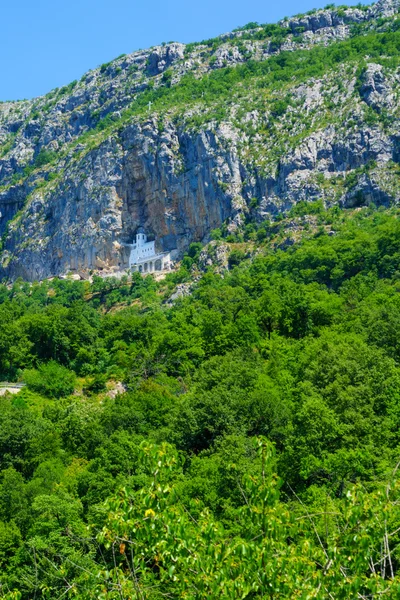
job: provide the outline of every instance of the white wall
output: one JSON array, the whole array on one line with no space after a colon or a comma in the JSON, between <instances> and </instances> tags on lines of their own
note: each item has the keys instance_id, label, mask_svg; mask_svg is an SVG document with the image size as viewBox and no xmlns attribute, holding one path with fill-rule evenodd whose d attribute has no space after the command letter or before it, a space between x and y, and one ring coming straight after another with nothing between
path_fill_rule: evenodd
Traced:
<instances>
[{"instance_id":1,"label":"white wall","mask_svg":"<svg viewBox=\"0 0 400 600\"><path fill-rule=\"evenodd\" d=\"M155 271L155 260L161 260L164 268L164 263L169 269L170 257L170 253L156 253L155 246L155 241L147 242L147 236L144 234L136 234L136 243L130 245L130 249L129 266L130 268L136 265L152 262L152 271ZM147 269L150 270L150 265Z\"/></svg>"},{"instance_id":2,"label":"white wall","mask_svg":"<svg viewBox=\"0 0 400 600\"><path fill-rule=\"evenodd\" d=\"M154 259L157 255L155 249L155 241L146 243L142 245L132 245L130 254L129 265L132 266L132 265L146 260L150 260Z\"/></svg>"}]
</instances>

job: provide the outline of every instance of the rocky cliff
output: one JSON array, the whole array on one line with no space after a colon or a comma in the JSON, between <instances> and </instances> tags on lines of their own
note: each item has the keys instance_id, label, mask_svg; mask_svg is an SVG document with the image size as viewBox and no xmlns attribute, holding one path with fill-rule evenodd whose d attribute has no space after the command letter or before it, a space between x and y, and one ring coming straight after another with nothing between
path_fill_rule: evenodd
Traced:
<instances>
[{"instance_id":1,"label":"rocky cliff","mask_svg":"<svg viewBox=\"0 0 400 600\"><path fill-rule=\"evenodd\" d=\"M0 104L0 232L2 236L0 277L34 280L73 271L126 269L128 258L124 244L131 241L139 224L155 236L157 247L181 255L190 242L207 240L211 230L224 224L229 230L242 226L246 219L269 220L297 202L323 199L325 203L347 207L365 203L388 205L400 197L399 65L400 61L399 0L383 0L370 7L327 9L285 20L277 25L252 25L215 39L188 45L173 43L121 57L86 74L80 81L33 100Z\"/></svg>"}]
</instances>

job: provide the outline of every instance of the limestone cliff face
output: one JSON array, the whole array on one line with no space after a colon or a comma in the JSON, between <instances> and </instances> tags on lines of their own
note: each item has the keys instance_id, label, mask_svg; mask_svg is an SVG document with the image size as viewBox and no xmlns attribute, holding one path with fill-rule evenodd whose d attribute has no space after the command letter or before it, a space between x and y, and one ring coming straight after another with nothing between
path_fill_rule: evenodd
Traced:
<instances>
[{"instance_id":1,"label":"limestone cliff face","mask_svg":"<svg viewBox=\"0 0 400 600\"><path fill-rule=\"evenodd\" d=\"M0 277L40 279L72 271L85 272L98 268L110 272L127 268L129 258L124 244L131 242L139 224L155 237L157 250L172 251L178 258L192 241L207 241L210 231L225 223L231 230L242 225L248 217L260 220L273 217L300 201L323 199L325 203L348 207L367 202L386 205L399 199L398 166L400 159L399 104L400 82L397 70L365 58L363 64L343 64L325 74L264 92L257 81L233 87L230 95L207 97L207 87L197 100L163 106L151 90L164 90L167 99L189 74L197 81L221 68L243 64L250 60L266 61L283 51L307 50L320 43L325 46L350 36L352 23L372 30L391 26L400 2L383 0L367 9L324 10L284 21L279 44L260 28L229 33L214 41L189 47L174 43L122 57L87 74L82 80L37 100L0 104L0 232L3 242L0 258Z\"/></svg>"},{"instance_id":2,"label":"limestone cliff face","mask_svg":"<svg viewBox=\"0 0 400 600\"><path fill-rule=\"evenodd\" d=\"M122 166L121 180L117 186L117 192L122 201L122 223L125 236L132 238L138 223L142 223L146 229L155 235L158 242L163 250L184 250L193 239L204 239L211 230L217 227L232 214L232 202L219 186L220 162L228 171L228 177L231 182L238 178L239 163L234 145L225 150L215 132L204 130L198 133L191 133L176 129L172 123L168 123L162 134L158 133L154 122L150 121L142 126L133 126L124 131L122 140L125 156Z\"/></svg>"},{"instance_id":3,"label":"limestone cliff face","mask_svg":"<svg viewBox=\"0 0 400 600\"><path fill-rule=\"evenodd\" d=\"M208 234L233 214L232 198L222 190L219 184L222 171L229 182L240 181L239 163L234 146L225 150L214 132L206 131L195 134L179 131L169 124L161 136L151 119L142 125L129 126L119 137L108 139L78 162L65 169L62 181L45 199L36 192L21 218L9 225L9 242L4 255L11 261L3 267L14 277L20 276L32 280L72 270L127 268L128 256L124 244L132 241L138 225L143 225L147 232L154 235L159 250L174 250L176 256L183 252L191 241L206 239Z\"/></svg>"}]
</instances>

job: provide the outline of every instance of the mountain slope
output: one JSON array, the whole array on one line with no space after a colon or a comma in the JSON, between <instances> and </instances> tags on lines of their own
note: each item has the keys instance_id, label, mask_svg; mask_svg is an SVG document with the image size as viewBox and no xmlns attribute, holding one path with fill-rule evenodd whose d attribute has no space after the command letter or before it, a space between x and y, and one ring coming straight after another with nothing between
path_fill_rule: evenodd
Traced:
<instances>
[{"instance_id":1,"label":"mountain slope","mask_svg":"<svg viewBox=\"0 0 400 600\"><path fill-rule=\"evenodd\" d=\"M124 244L131 241L139 224L156 237L156 246L180 256L192 241L206 241L211 230L225 222L230 230L241 226L245 219L264 220L291 208L297 201L323 199L327 205L337 203L345 207L369 203L388 205L399 198L399 80L400 34L397 16L400 2L384 0L370 7L328 9L286 20L277 25L250 26L199 44L173 43L121 57L86 74L81 80L36 100L1 104L0 232L3 236L0 275L11 279L21 276L31 281L67 272L100 269L111 271L127 268L128 256Z\"/></svg>"}]
</instances>

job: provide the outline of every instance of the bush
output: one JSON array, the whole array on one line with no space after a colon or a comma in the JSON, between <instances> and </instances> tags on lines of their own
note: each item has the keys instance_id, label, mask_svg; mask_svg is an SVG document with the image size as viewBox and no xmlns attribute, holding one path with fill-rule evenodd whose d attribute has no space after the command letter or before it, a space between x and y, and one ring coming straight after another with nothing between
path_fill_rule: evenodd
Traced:
<instances>
[{"instance_id":1,"label":"bush","mask_svg":"<svg viewBox=\"0 0 400 600\"><path fill-rule=\"evenodd\" d=\"M245 259L246 255L244 251L238 249L234 249L230 254L228 260L229 267L232 268L238 265Z\"/></svg>"},{"instance_id":2,"label":"bush","mask_svg":"<svg viewBox=\"0 0 400 600\"><path fill-rule=\"evenodd\" d=\"M167 86L170 86L172 81L173 74L172 69L168 69L163 73L162 78L163 83Z\"/></svg>"},{"instance_id":3,"label":"bush","mask_svg":"<svg viewBox=\"0 0 400 600\"><path fill-rule=\"evenodd\" d=\"M40 167L45 165L49 163L55 158L56 154L55 152L47 150L42 149L38 154L35 160L35 167Z\"/></svg>"},{"instance_id":4,"label":"bush","mask_svg":"<svg viewBox=\"0 0 400 600\"><path fill-rule=\"evenodd\" d=\"M197 260L201 252L202 248L202 244L199 242L195 242L190 244L187 255L188 254L195 262Z\"/></svg>"},{"instance_id":5,"label":"bush","mask_svg":"<svg viewBox=\"0 0 400 600\"><path fill-rule=\"evenodd\" d=\"M286 97L285 99L281 99L275 100L272 104L271 109L271 113L273 117L279 117L284 115L287 109L290 104L289 100Z\"/></svg>"},{"instance_id":6,"label":"bush","mask_svg":"<svg viewBox=\"0 0 400 600\"><path fill-rule=\"evenodd\" d=\"M73 393L76 381L75 373L60 365L56 361L51 361L47 363L40 365L38 369L26 370L24 372L23 378L29 389L49 398L58 398L65 397Z\"/></svg>"},{"instance_id":7,"label":"bush","mask_svg":"<svg viewBox=\"0 0 400 600\"><path fill-rule=\"evenodd\" d=\"M221 240L222 238L222 233L220 228L218 228L213 230L212 230L210 234L210 238L215 241Z\"/></svg>"},{"instance_id":8,"label":"bush","mask_svg":"<svg viewBox=\"0 0 400 600\"><path fill-rule=\"evenodd\" d=\"M98 393L102 392L106 390L107 376L104 374L96 374L83 388L84 392L89 395Z\"/></svg>"}]
</instances>

